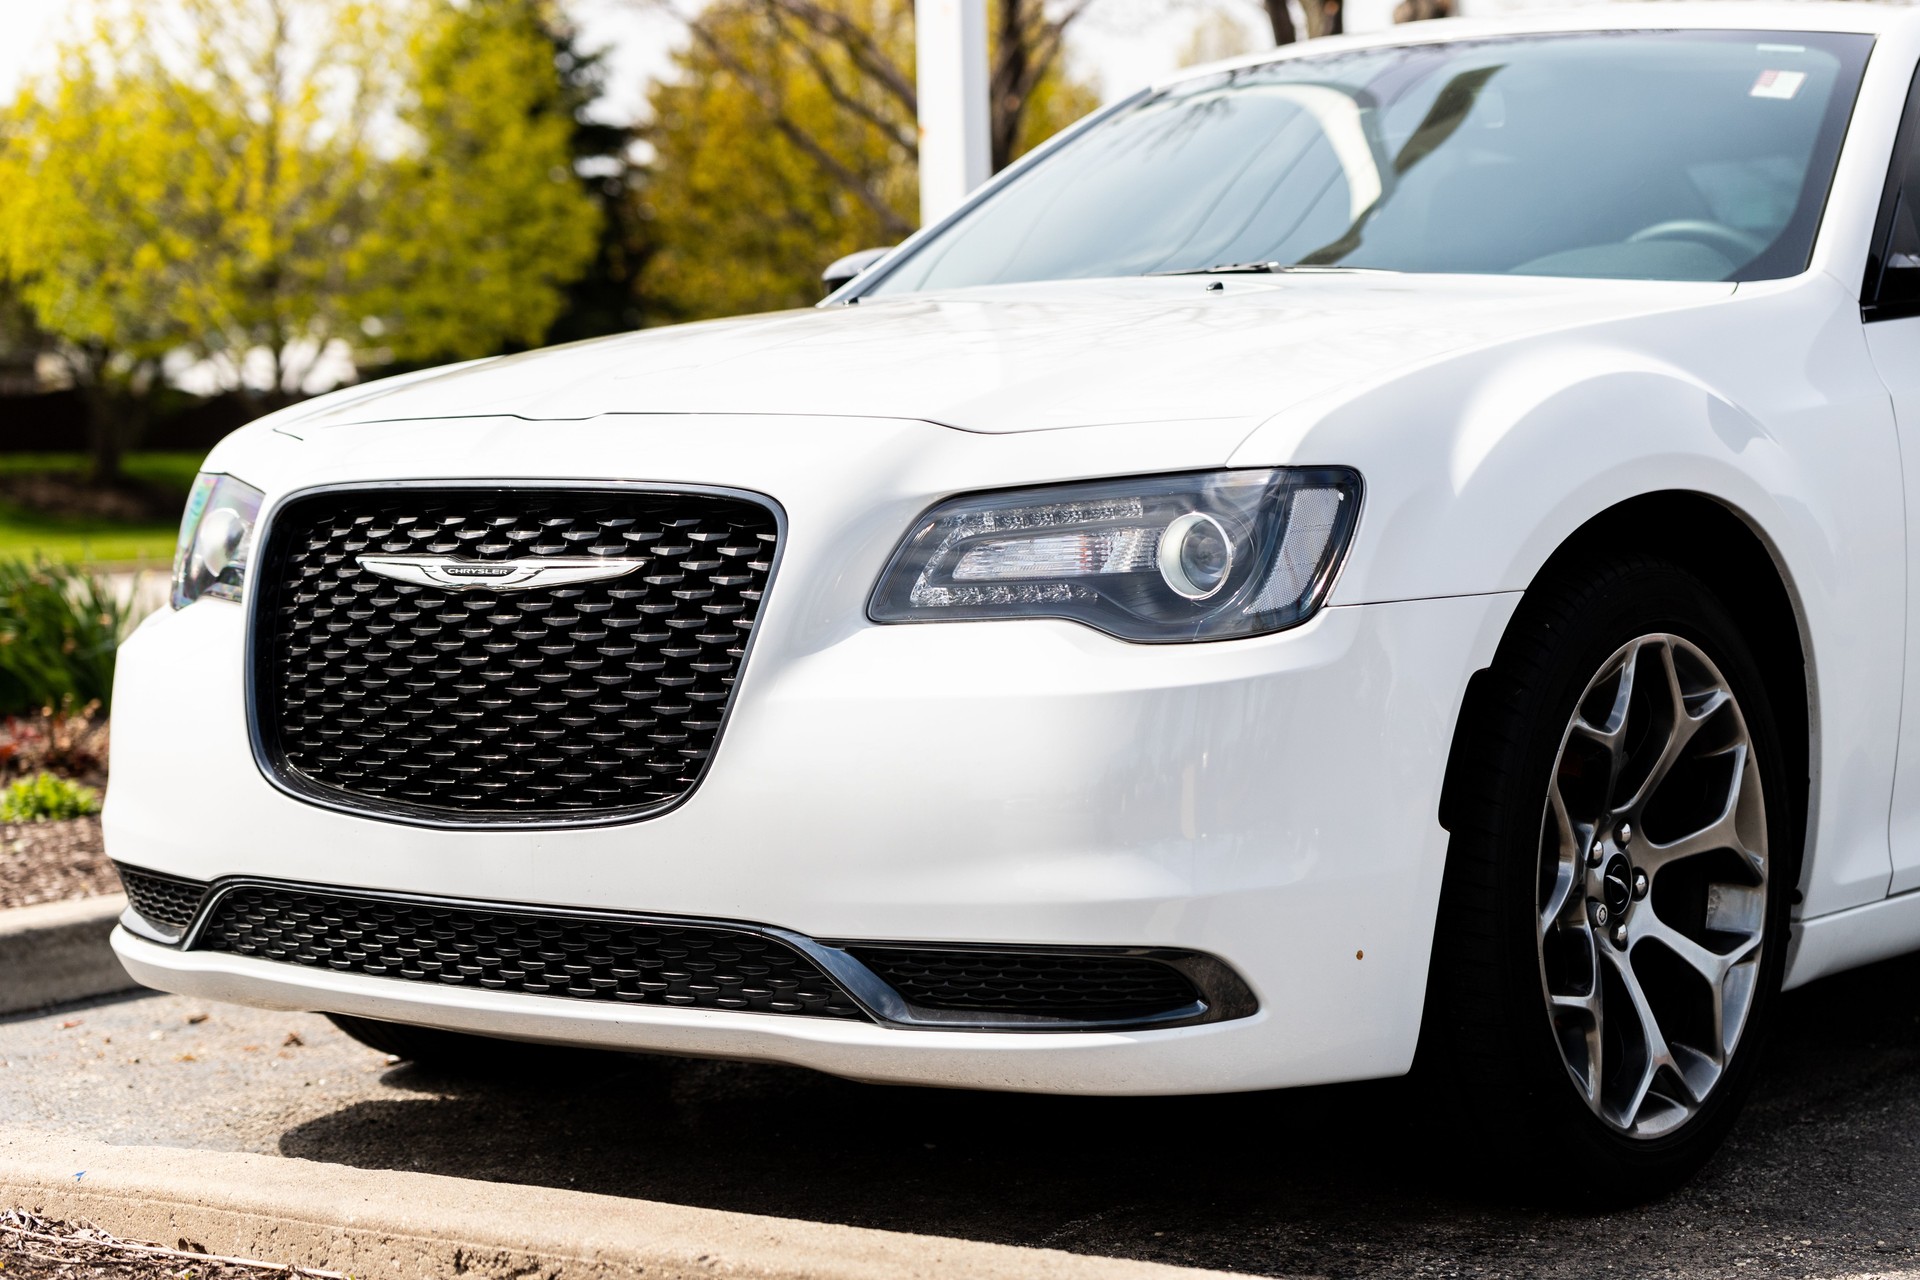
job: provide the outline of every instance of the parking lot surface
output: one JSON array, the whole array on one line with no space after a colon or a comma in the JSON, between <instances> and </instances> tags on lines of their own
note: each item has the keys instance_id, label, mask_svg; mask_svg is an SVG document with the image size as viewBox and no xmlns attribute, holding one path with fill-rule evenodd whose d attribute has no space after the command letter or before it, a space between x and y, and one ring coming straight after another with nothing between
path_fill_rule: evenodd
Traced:
<instances>
[{"instance_id":1,"label":"parking lot surface","mask_svg":"<svg viewBox=\"0 0 1920 1280\"><path fill-rule=\"evenodd\" d=\"M1720 1158L1688 1189L1649 1208L1589 1215L1509 1206L1478 1197L1461 1184L1459 1155L1424 1119L1437 1101L1399 1083L1200 1099L1069 1099L860 1085L781 1066L544 1051L502 1078L457 1077L387 1062L312 1015L269 1013L152 994L0 1022L0 1095L6 1122L106 1142L252 1151L350 1165L558 1187L698 1206L1273 1275L1370 1276L1892 1276L1920 1269L1920 960L1904 959L1790 994L1762 1087ZM1539 1180L1578 1179L1577 1168L1539 1169Z\"/></svg>"}]
</instances>

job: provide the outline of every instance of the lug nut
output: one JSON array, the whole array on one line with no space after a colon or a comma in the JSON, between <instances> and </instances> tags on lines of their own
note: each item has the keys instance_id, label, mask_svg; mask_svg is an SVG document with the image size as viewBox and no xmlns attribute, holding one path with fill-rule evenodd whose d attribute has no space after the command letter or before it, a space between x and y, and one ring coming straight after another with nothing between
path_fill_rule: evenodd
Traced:
<instances>
[{"instance_id":1,"label":"lug nut","mask_svg":"<svg viewBox=\"0 0 1920 1280\"><path fill-rule=\"evenodd\" d=\"M1596 901L1590 903L1590 915L1592 923L1595 927L1604 929L1607 925L1609 920L1609 913L1604 903Z\"/></svg>"},{"instance_id":2,"label":"lug nut","mask_svg":"<svg viewBox=\"0 0 1920 1280\"><path fill-rule=\"evenodd\" d=\"M1612 940L1617 947L1623 949L1628 945L1628 931L1626 925L1622 923L1615 926L1612 932Z\"/></svg>"},{"instance_id":3,"label":"lug nut","mask_svg":"<svg viewBox=\"0 0 1920 1280\"><path fill-rule=\"evenodd\" d=\"M1633 833L1630 824L1623 822L1620 826L1617 833L1617 842L1623 847L1631 842Z\"/></svg>"},{"instance_id":4,"label":"lug nut","mask_svg":"<svg viewBox=\"0 0 1920 1280\"><path fill-rule=\"evenodd\" d=\"M1596 837L1590 847L1587 857L1589 867L1599 867L1603 862L1605 854L1604 848L1600 839Z\"/></svg>"},{"instance_id":5,"label":"lug nut","mask_svg":"<svg viewBox=\"0 0 1920 1280\"><path fill-rule=\"evenodd\" d=\"M1633 881L1632 894L1635 900L1644 899L1649 891L1650 883L1647 873L1643 870L1636 870Z\"/></svg>"}]
</instances>

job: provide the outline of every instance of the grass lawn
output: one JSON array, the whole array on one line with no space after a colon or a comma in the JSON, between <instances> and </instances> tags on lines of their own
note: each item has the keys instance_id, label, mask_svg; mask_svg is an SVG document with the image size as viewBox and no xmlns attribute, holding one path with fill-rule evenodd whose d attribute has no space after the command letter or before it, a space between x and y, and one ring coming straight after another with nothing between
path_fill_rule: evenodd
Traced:
<instances>
[{"instance_id":1,"label":"grass lawn","mask_svg":"<svg viewBox=\"0 0 1920 1280\"><path fill-rule=\"evenodd\" d=\"M0 499L0 558L43 556L62 561L113 564L143 563L157 566L171 561L178 532L177 521L134 524L120 524L32 511ZM193 452L147 452L128 455L124 470L132 478L180 492L182 502L204 455ZM81 454L0 454L0 473L45 472L84 473L88 460Z\"/></svg>"}]
</instances>

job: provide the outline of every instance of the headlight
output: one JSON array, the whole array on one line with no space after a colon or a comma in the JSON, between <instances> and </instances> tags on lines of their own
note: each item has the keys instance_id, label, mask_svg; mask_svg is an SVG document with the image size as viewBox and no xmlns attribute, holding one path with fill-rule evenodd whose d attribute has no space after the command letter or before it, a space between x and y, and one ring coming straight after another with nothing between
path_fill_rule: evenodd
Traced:
<instances>
[{"instance_id":1,"label":"headlight","mask_svg":"<svg viewBox=\"0 0 1920 1280\"><path fill-rule=\"evenodd\" d=\"M1341 467L1226 471L1083 483L954 499L927 512L895 554L874 594L869 615L879 623L1048 617L1077 620L1124 639L1155 642L1212 640L1271 632L1306 621L1324 600L1354 530L1362 488L1358 474Z\"/></svg>"},{"instance_id":2,"label":"headlight","mask_svg":"<svg viewBox=\"0 0 1920 1280\"><path fill-rule=\"evenodd\" d=\"M183 516L172 581L172 606L179 610L203 596L239 601L263 494L230 476L204 473L197 476Z\"/></svg>"}]
</instances>

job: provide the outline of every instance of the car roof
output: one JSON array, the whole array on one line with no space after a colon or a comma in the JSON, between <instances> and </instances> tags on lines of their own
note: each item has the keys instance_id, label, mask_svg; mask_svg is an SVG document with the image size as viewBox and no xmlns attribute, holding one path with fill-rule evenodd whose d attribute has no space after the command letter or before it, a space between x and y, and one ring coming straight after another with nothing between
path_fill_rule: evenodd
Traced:
<instances>
[{"instance_id":1,"label":"car roof","mask_svg":"<svg viewBox=\"0 0 1920 1280\"><path fill-rule=\"evenodd\" d=\"M1362 35L1325 37L1179 71L1153 84L1154 89L1234 69L1262 65L1296 57L1356 49L1432 43L1506 35L1586 31L1706 29L1772 32L1843 32L1876 34L1920 22L1920 8L1853 0L1654 0L1647 3L1612 3L1514 13L1495 17L1449 18L1409 23Z\"/></svg>"}]
</instances>

